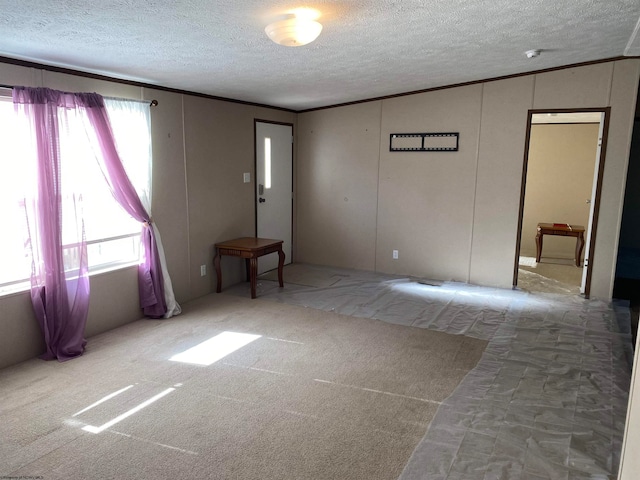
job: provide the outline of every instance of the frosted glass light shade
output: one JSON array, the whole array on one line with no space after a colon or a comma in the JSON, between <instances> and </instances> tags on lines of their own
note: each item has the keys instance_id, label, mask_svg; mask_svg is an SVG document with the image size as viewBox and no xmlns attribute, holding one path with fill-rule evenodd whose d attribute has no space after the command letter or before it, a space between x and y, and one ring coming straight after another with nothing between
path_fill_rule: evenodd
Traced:
<instances>
[{"instance_id":1,"label":"frosted glass light shade","mask_svg":"<svg viewBox=\"0 0 640 480\"><path fill-rule=\"evenodd\" d=\"M305 45L313 41L318 37L322 30L322 25L314 20L301 18L294 16L289 17L270 24L265 28L265 32L271 40L278 44L286 46L300 46Z\"/></svg>"}]
</instances>

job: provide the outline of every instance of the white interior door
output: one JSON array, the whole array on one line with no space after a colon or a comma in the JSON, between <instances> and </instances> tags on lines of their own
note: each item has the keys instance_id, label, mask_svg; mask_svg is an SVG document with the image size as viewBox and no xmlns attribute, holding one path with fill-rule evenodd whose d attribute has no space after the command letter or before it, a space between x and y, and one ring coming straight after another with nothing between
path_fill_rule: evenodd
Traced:
<instances>
[{"instance_id":1,"label":"white interior door","mask_svg":"<svg viewBox=\"0 0 640 480\"><path fill-rule=\"evenodd\" d=\"M584 259L580 292L582 294L584 294L586 290L587 274L590 260L589 255L590 247L592 239L592 231L594 215L594 211L596 204L596 199L598 179L598 174L600 165L602 144L604 128L604 113L601 114L595 163L593 182L591 196L588 200L590 203L590 209L588 225L585 238L584 255Z\"/></svg>"},{"instance_id":2,"label":"white interior door","mask_svg":"<svg viewBox=\"0 0 640 480\"><path fill-rule=\"evenodd\" d=\"M293 126L257 121L255 130L256 160L256 221L257 237L283 240L283 250L285 254L285 264L291 263L292 223L292 174ZM260 258L258 262L258 274L277 268L278 262L278 255L274 253Z\"/></svg>"}]
</instances>

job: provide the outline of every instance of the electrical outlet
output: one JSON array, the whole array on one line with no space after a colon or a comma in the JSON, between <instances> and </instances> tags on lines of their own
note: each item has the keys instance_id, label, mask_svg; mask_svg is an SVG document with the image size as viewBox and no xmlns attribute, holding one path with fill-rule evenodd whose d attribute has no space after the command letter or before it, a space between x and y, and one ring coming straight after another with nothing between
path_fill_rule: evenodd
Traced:
<instances>
[{"instance_id":1,"label":"electrical outlet","mask_svg":"<svg viewBox=\"0 0 640 480\"><path fill-rule=\"evenodd\" d=\"M392 257L393 259L397 259L399 258L399 254L398 250L393 250L392 253Z\"/></svg>"},{"instance_id":2,"label":"electrical outlet","mask_svg":"<svg viewBox=\"0 0 640 480\"><path fill-rule=\"evenodd\" d=\"M200 272L201 276L206 276L206 265L201 265L200 268Z\"/></svg>"}]
</instances>

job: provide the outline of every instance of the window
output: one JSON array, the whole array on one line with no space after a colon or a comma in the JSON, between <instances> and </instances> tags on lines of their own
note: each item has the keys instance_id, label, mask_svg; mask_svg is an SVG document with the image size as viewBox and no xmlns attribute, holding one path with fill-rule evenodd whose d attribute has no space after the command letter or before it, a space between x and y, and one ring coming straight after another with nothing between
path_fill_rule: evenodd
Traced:
<instances>
[{"instance_id":1,"label":"window","mask_svg":"<svg viewBox=\"0 0 640 480\"><path fill-rule=\"evenodd\" d=\"M66 135L61 134L60 148L62 167L70 180L72 194L77 197L77 208L82 208L87 245L90 273L118 266L133 264L139 262L141 225L127 214L113 198L95 159L95 153L89 138L83 132L82 119L69 114L67 120L71 128L65 131ZM10 97L0 97L0 221L3 229L0 235L0 294L26 288L29 284L31 269L31 260L28 242L25 202L33 202L35 198L36 173L29 158L31 153L25 146L29 139L28 127L17 122L13 104ZM150 188L151 157L150 152L151 142L148 110L137 102L104 99L110 119L117 147L128 175L142 198L148 201ZM72 255L73 248L64 253L65 269L71 270L78 265ZM65 236L65 228L63 224L63 243Z\"/></svg>"},{"instance_id":2,"label":"window","mask_svg":"<svg viewBox=\"0 0 640 480\"><path fill-rule=\"evenodd\" d=\"M271 138L267 136L264 140L264 146L265 182L265 188L270 190L271 186Z\"/></svg>"}]
</instances>

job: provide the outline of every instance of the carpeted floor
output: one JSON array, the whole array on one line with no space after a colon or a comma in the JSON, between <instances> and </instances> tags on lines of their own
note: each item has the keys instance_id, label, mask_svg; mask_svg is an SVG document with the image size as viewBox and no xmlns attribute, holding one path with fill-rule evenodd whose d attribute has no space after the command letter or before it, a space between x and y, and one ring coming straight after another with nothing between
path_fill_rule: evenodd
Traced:
<instances>
[{"instance_id":1,"label":"carpeted floor","mask_svg":"<svg viewBox=\"0 0 640 480\"><path fill-rule=\"evenodd\" d=\"M258 285L258 298L296 305L488 340L489 344L478 364L442 404L403 472L400 480L513 480L517 479L558 480L615 479L618 468L626 416L632 359L632 348L628 305L613 305L595 299L587 300L577 295L529 292L476 286L452 282L433 282L391 275L307 265L310 276L333 278L339 273L343 278L329 287L321 288L289 284L285 270L285 288L279 288L277 282L261 281ZM231 287L227 292L244 297L249 295L248 283Z\"/></svg>"},{"instance_id":2,"label":"carpeted floor","mask_svg":"<svg viewBox=\"0 0 640 480\"><path fill-rule=\"evenodd\" d=\"M394 479L399 476L440 405L479 361L487 341L266 301L214 294L185 305L183 314L170 320L143 320L90 339L86 355L63 364L35 359L0 371L0 476L49 479L225 479ZM244 346L218 359L188 354L206 340L205 356L228 346L235 338Z\"/></svg>"}]
</instances>

